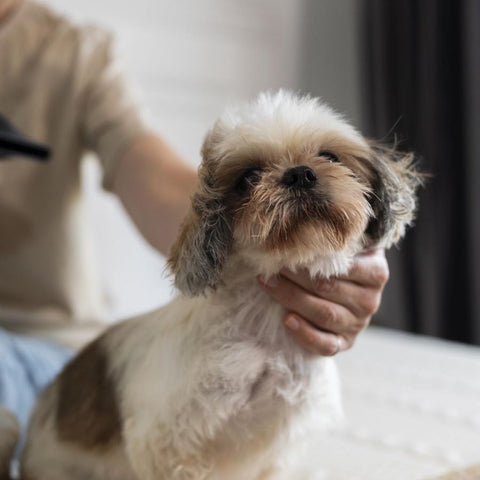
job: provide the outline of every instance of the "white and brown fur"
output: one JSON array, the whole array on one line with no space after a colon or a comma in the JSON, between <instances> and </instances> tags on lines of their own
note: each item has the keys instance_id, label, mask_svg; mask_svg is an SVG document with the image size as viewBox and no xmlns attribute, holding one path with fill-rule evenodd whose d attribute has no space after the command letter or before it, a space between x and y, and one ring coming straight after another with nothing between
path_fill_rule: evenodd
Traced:
<instances>
[{"instance_id":1,"label":"white and brown fur","mask_svg":"<svg viewBox=\"0 0 480 480\"><path fill-rule=\"evenodd\" d=\"M199 171L199 186L169 260L180 296L161 309L116 325L87 347L67 367L41 397L32 418L22 462L22 480L221 480L314 479L314 472L301 476L292 469L301 444L314 432L323 429L342 418L338 382L332 359L312 356L297 345L281 324L285 311L259 287L256 276L273 276L285 267L291 269L307 268L312 275L331 276L347 272L355 254L374 245L387 247L398 240L414 216L415 190L421 179L412 166L411 158L370 144L342 118L318 100L281 91L275 94L262 94L252 104L226 111L208 134L203 147L203 161ZM309 179L291 177L292 167L308 166Z\"/></svg>"}]
</instances>

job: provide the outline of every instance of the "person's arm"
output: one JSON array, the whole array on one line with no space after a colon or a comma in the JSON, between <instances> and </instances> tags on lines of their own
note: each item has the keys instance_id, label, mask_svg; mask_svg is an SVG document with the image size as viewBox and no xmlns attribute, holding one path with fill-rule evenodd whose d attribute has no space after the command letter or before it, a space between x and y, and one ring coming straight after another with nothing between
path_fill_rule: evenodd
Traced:
<instances>
[{"instance_id":1,"label":"person's arm","mask_svg":"<svg viewBox=\"0 0 480 480\"><path fill-rule=\"evenodd\" d=\"M190 196L194 193L197 175L194 169L184 163L176 153L160 138L152 134L147 134L135 140L122 156L116 170L112 184L112 190L119 197L127 211L141 233L150 244L163 254L167 254L190 204Z\"/></svg>"}]
</instances>

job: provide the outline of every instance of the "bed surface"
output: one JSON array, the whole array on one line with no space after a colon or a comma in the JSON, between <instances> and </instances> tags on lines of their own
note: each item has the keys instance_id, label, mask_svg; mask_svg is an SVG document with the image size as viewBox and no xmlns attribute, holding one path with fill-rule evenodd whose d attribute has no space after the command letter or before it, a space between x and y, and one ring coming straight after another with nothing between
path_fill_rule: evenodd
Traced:
<instances>
[{"instance_id":1,"label":"bed surface","mask_svg":"<svg viewBox=\"0 0 480 480\"><path fill-rule=\"evenodd\" d=\"M375 327L371 327L358 340L354 348L336 357L340 371L347 422L345 427L318 440L318 451L322 458L322 480L423 480L480 462L480 348L452 343Z\"/></svg>"}]
</instances>

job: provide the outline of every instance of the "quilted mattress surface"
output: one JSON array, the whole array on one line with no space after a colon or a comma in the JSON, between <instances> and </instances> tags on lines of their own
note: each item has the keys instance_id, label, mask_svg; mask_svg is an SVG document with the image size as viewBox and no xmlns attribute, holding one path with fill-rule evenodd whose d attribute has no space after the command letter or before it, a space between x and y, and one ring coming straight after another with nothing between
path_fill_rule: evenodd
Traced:
<instances>
[{"instance_id":1,"label":"quilted mattress surface","mask_svg":"<svg viewBox=\"0 0 480 480\"><path fill-rule=\"evenodd\" d=\"M336 357L342 380L343 398L347 419L345 426L317 439L319 462L319 478L327 480L423 480L480 463L480 348L447 342L416 335L402 333L371 326L358 340L354 348Z\"/></svg>"}]
</instances>

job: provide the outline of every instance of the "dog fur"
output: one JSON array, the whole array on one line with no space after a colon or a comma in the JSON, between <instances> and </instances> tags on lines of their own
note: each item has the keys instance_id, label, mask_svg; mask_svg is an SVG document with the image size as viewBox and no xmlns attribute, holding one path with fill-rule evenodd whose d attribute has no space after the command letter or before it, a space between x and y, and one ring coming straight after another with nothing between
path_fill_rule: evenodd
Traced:
<instances>
[{"instance_id":1,"label":"dog fur","mask_svg":"<svg viewBox=\"0 0 480 480\"><path fill-rule=\"evenodd\" d=\"M19 438L19 424L15 416L8 410L0 405L0 480L9 480L10 476L10 462Z\"/></svg>"},{"instance_id":2,"label":"dog fur","mask_svg":"<svg viewBox=\"0 0 480 480\"><path fill-rule=\"evenodd\" d=\"M367 141L341 117L317 99L284 92L262 94L252 103L227 110L207 135L203 146L198 189L168 261L181 295L161 309L116 325L83 350L44 392L33 415L22 461L22 480L134 480L224 480L315 479L313 472L299 476L294 468L302 444L315 432L336 423L342 418L338 379L332 359L314 356L300 348L282 326L285 311L258 286L257 277L271 278L283 268L308 270L313 277L346 274L356 253L373 246L388 247L399 240L414 217L415 191L421 180L409 156Z\"/></svg>"}]
</instances>

